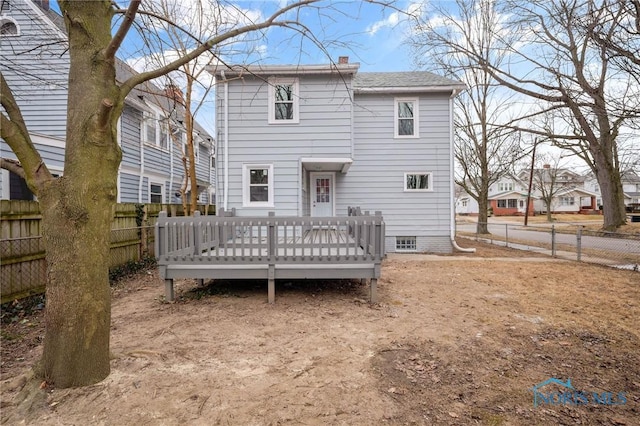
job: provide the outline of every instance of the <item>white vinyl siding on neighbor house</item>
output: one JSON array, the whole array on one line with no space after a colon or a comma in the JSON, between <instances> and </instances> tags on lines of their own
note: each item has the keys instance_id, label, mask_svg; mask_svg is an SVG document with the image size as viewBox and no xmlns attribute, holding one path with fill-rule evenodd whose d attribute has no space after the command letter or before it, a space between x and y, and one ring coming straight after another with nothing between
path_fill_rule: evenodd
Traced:
<instances>
[{"instance_id":1,"label":"white vinyl siding on neighbor house","mask_svg":"<svg viewBox=\"0 0 640 426\"><path fill-rule=\"evenodd\" d=\"M431 173L404 173L404 191L409 192L417 192L432 191L431 184Z\"/></svg>"},{"instance_id":2,"label":"white vinyl siding on neighbor house","mask_svg":"<svg viewBox=\"0 0 640 426\"><path fill-rule=\"evenodd\" d=\"M299 123L299 83L297 78L269 78L269 107L268 111L269 115L268 122L271 124L285 124L289 123L294 124Z\"/></svg>"},{"instance_id":3,"label":"white vinyl siding on neighbor house","mask_svg":"<svg viewBox=\"0 0 640 426\"><path fill-rule=\"evenodd\" d=\"M395 119L394 130L394 134L396 138L419 138L419 116L418 99L414 98L396 98L394 105L394 115Z\"/></svg>"},{"instance_id":4,"label":"white vinyl siding on neighbor house","mask_svg":"<svg viewBox=\"0 0 640 426\"><path fill-rule=\"evenodd\" d=\"M245 164L243 167L243 207L274 207L273 169L273 164Z\"/></svg>"}]
</instances>

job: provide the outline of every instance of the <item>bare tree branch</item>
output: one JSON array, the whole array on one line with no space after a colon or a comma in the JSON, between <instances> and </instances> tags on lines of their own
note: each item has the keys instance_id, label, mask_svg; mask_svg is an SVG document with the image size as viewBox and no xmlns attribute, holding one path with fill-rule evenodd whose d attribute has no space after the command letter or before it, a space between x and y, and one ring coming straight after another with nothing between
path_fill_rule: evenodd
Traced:
<instances>
[{"instance_id":1,"label":"bare tree branch","mask_svg":"<svg viewBox=\"0 0 640 426\"><path fill-rule=\"evenodd\" d=\"M134 21L138 9L142 1L143 0L132 0L127 10L124 15L124 19L111 41L105 50L104 56L110 59L114 57L116 52L117 52Z\"/></svg>"}]
</instances>

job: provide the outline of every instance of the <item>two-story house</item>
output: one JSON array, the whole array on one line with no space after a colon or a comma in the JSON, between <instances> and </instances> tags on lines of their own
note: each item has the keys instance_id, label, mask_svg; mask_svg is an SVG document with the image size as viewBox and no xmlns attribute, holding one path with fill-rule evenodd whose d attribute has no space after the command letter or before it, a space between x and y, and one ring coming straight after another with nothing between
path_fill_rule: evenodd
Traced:
<instances>
[{"instance_id":1,"label":"two-story house","mask_svg":"<svg viewBox=\"0 0 640 426\"><path fill-rule=\"evenodd\" d=\"M345 216L349 206L357 206L366 211L382 211L386 225L385 247L388 252L412 251L451 252L454 228L452 130L452 100L465 86L461 83L426 72L359 73L359 66L342 57L337 65L280 65L219 67L211 70L217 77L216 95L217 151L216 204L226 210L234 209L239 216L265 216L271 213L281 216Z\"/></svg>"},{"instance_id":2,"label":"two-story house","mask_svg":"<svg viewBox=\"0 0 640 426\"><path fill-rule=\"evenodd\" d=\"M64 168L67 98L67 79L69 67L66 30L61 16L50 9L48 0L2 0L0 14L0 69L19 105L32 139L44 161L53 174L62 175ZM144 203L180 203L179 190L184 181L184 172L181 159L186 137L183 121L184 110L180 91L173 87L162 89L148 82L134 89L127 98L125 107L118 125L119 142L123 154L118 179L118 201ZM213 139L203 128L195 124L196 170L200 200L208 203L209 189L212 185L214 146ZM0 170L0 199L34 199L24 181L20 177L5 170ZM123 81L135 71L121 61L117 62L117 79ZM6 143L0 139L0 157L16 158Z\"/></svg>"}]
</instances>

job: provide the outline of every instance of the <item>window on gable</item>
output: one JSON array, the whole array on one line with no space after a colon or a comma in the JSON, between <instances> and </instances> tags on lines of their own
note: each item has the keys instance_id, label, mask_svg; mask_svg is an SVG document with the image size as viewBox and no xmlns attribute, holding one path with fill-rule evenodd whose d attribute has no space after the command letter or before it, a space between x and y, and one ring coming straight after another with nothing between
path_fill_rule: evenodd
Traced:
<instances>
[{"instance_id":1,"label":"window on gable","mask_svg":"<svg viewBox=\"0 0 640 426\"><path fill-rule=\"evenodd\" d=\"M15 36L19 35L19 32L18 27L14 21L10 19L4 18L5 19L0 19L0 36Z\"/></svg>"},{"instance_id":2,"label":"window on gable","mask_svg":"<svg viewBox=\"0 0 640 426\"><path fill-rule=\"evenodd\" d=\"M299 104L298 79L287 79L273 78L269 80L269 118L268 122L272 124L295 123L299 123Z\"/></svg>"},{"instance_id":3,"label":"window on gable","mask_svg":"<svg viewBox=\"0 0 640 426\"><path fill-rule=\"evenodd\" d=\"M501 192L508 191L512 191L514 188L514 186L512 182L502 182L498 184L498 190Z\"/></svg>"},{"instance_id":4,"label":"window on gable","mask_svg":"<svg viewBox=\"0 0 640 426\"><path fill-rule=\"evenodd\" d=\"M273 196L273 165L269 164L263 165L244 165L243 172L243 203L245 206L272 207L274 203Z\"/></svg>"},{"instance_id":5,"label":"window on gable","mask_svg":"<svg viewBox=\"0 0 640 426\"><path fill-rule=\"evenodd\" d=\"M431 173L404 173L404 180L405 182L404 187L404 191L432 191Z\"/></svg>"},{"instance_id":6,"label":"window on gable","mask_svg":"<svg viewBox=\"0 0 640 426\"><path fill-rule=\"evenodd\" d=\"M417 99L395 99L395 137L418 137L418 103Z\"/></svg>"}]
</instances>

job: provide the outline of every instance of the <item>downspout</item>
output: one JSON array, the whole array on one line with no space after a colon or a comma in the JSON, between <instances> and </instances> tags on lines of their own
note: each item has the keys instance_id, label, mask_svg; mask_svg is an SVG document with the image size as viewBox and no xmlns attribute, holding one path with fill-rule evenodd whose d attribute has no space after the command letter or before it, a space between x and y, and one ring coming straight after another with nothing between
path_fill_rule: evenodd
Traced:
<instances>
[{"instance_id":1,"label":"downspout","mask_svg":"<svg viewBox=\"0 0 640 426\"><path fill-rule=\"evenodd\" d=\"M145 171L144 162L144 148L143 135L141 135L140 140L140 174L139 178L138 199L138 203L143 203L142 197L142 193L144 177L144 169ZM146 126L144 114L143 112L143 122L142 120L143 129L141 129L144 133L144 126Z\"/></svg>"},{"instance_id":2,"label":"downspout","mask_svg":"<svg viewBox=\"0 0 640 426\"><path fill-rule=\"evenodd\" d=\"M458 251L465 253L476 253L476 248L463 248L459 246L455 240L456 225L455 216L455 196L454 198L455 190L454 165L454 154L455 150L454 143L454 115L453 111L454 107L454 98L460 92L456 90L453 90L449 101L449 117L450 139L450 189L451 209L450 232L451 243L453 248Z\"/></svg>"},{"instance_id":3,"label":"downspout","mask_svg":"<svg viewBox=\"0 0 640 426\"><path fill-rule=\"evenodd\" d=\"M224 172L223 195L223 206L225 211L229 210L228 209L228 191L229 185L228 181L229 177L228 167L229 163L228 156L228 150L229 146L228 141L229 132L228 130L229 116L228 97L229 93L228 88L228 81L225 76L224 70L221 70L221 75L224 80Z\"/></svg>"},{"instance_id":4,"label":"downspout","mask_svg":"<svg viewBox=\"0 0 640 426\"><path fill-rule=\"evenodd\" d=\"M171 126L168 125L166 131L167 129L167 141L170 145L170 175L169 184L170 182L169 189L169 196L167 200L171 205L174 192L173 186L174 176L174 152L175 144L173 138L173 134L171 134ZM167 121L169 124L169 117Z\"/></svg>"}]
</instances>

